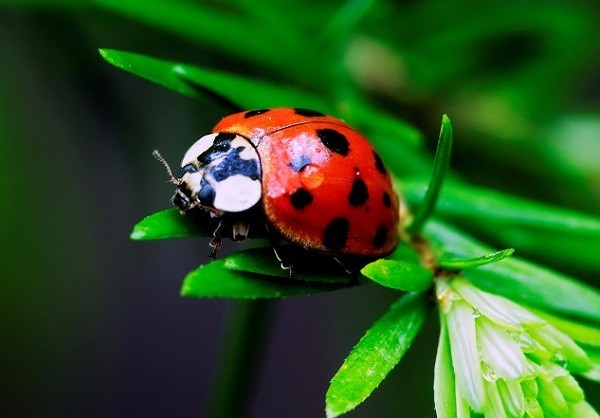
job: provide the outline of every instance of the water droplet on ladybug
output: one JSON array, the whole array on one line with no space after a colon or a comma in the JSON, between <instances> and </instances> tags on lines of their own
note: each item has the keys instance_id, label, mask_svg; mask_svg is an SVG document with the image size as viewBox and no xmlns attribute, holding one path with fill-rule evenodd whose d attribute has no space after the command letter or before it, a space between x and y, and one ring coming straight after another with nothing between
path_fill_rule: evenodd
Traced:
<instances>
[{"instance_id":1,"label":"water droplet on ladybug","mask_svg":"<svg viewBox=\"0 0 600 418\"><path fill-rule=\"evenodd\" d=\"M320 186L323 182L325 178L323 171L320 167L314 164L309 164L304 167L300 173L300 180L305 189L311 190L316 188Z\"/></svg>"}]
</instances>

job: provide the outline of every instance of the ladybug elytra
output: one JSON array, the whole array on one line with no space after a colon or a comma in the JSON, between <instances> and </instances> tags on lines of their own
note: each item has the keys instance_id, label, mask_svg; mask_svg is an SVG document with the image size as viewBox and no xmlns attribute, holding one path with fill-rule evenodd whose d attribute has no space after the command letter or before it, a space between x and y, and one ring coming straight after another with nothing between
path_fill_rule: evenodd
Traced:
<instances>
[{"instance_id":1,"label":"ladybug elytra","mask_svg":"<svg viewBox=\"0 0 600 418\"><path fill-rule=\"evenodd\" d=\"M245 239L252 223L262 222L275 242L282 239L299 247L335 257L374 259L390 254L398 243L399 201L392 187L390 176L380 156L367 139L343 121L316 111L295 108L274 108L247 111L225 117L213 128L212 132L196 141L184 155L177 178L171 174L171 182L178 186L172 200L182 213L195 209L201 209L222 220L211 243L213 257L221 243L221 236L226 233L235 240ZM155 150L155 157L168 166L162 157Z\"/></svg>"}]
</instances>

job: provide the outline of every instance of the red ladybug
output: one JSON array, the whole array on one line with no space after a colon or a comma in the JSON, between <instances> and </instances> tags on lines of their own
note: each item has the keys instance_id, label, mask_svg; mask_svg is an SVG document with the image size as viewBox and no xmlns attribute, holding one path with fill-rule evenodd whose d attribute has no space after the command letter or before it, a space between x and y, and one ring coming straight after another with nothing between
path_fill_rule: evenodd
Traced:
<instances>
[{"instance_id":1,"label":"red ladybug","mask_svg":"<svg viewBox=\"0 0 600 418\"><path fill-rule=\"evenodd\" d=\"M178 178L171 175L171 181L178 187L172 201L184 213L195 208L203 209L222 220L211 243L214 255L220 244L221 236L228 228L234 240L244 240L252 223L262 222L275 242L280 238L305 249L349 260L354 258L366 260L382 257L392 252L398 243L399 201L392 187L390 176L380 156L367 139L343 121L316 111L296 108L275 108L246 111L225 117L213 129L212 133L202 137L191 146L183 158ZM154 155L166 165L159 153Z\"/></svg>"}]
</instances>

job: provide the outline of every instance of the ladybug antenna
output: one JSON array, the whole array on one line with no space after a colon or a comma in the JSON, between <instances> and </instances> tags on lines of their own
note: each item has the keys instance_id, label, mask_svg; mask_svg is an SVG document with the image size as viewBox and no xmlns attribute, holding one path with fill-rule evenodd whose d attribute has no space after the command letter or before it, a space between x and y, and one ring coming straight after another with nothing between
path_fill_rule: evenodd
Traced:
<instances>
[{"instance_id":1,"label":"ladybug antenna","mask_svg":"<svg viewBox=\"0 0 600 418\"><path fill-rule=\"evenodd\" d=\"M160 153L157 149L152 152L152 156L157 160L165 167L170 178L169 181L173 184L177 186L179 186L181 182L177 179L175 178L169 165L162 155Z\"/></svg>"}]
</instances>

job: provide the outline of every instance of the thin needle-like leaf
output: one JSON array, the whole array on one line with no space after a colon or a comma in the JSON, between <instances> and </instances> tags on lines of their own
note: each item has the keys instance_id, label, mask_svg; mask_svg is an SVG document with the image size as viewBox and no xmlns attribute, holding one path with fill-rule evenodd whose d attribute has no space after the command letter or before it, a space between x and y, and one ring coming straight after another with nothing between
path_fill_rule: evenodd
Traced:
<instances>
[{"instance_id":1,"label":"thin needle-like leaf","mask_svg":"<svg viewBox=\"0 0 600 418\"><path fill-rule=\"evenodd\" d=\"M456 410L455 376L453 371L451 355L446 323L442 315L440 313L440 333L434 369L434 401L437 418L453 418L457 417Z\"/></svg>"},{"instance_id":2,"label":"thin needle-like leaf","mask_svg":"<svg viewBox=\"0 0 600 418\"><path fill-rule=\"evenodd\" d=\"M511 256L514 252L513 248L503 249L480 257L465 259L452 259L450 254L446 253L438 262L438 266L442 268L454 270L460 270L479 267L488 264L497 262Z\"/></svg>"},{"instance_id":3,"label":"thin needle-like leaf","mask_svg":"<svg viewBox=\"0 0 600 418\"><path fill-rule=\"evenodd\" d=\"M539 259L547 260L557 265L571 268L576 267L594 272L600 272L597 248L600 248L600 217L560 207L540 203L492 190L452 181L447 183L441 193L435 209L435 215L474 232L479 236L488 237L497 245L514 247L518 248L522 255L534 256ZM403 180L402 184L398 186L411 208L422 204L427 186L427 182L422 180Z\"/></svg>"},{"instance_id":4,"label":"thin needle-like leaf","mask_svg":"<svg viewBox=\"0 0 600 418\"><path fill-rule=\"evenodd\" d=\"M298 79L310 74L312 80L323 76L323 71L318 64L318 60L310 59L318 52L304 44L304 48L296 48L289 43L298 42L299 36L292 24L288 24L286 33L279 33L273 37L274 30L282 31L280 27L269 27L267 23L249 19L241 13L231 11L226 13L221 8L211 7L205 2L197 2L166 0L93 0L92 4L99 8L133 20L139 21L199 44L210 46L226 54L242 58L248 62L275 69L282 72L293 73Z\"/></svg>"},{"instance_id":5,"label":"thin needle-like leaf","mask_svg":"<svg viewBox=\"0 0 600 418\"><path fill-rule=\"evenodd\" d=\"M417 209L413 219L407 227L407 231L412 234L417 234L421 229L426 221L432 213L434 209L444 180L449 168L453 138L452 126L449 118L445 114L442 119L442 124L436 153L434 161L433 173L429 182L429 184L422 203Z\"/></svg>"},{"instance_id":6,"label":"thin needle-like leaf","mask_svg":"<svg viewBox=\"0 0 600 418\"><path fill-rule=\"evenodd\" d=\"M187 275L184 280L181 290L182 296L189 297L214 298L254 299L265 298L280 298L290 296L302 296L331 291L348 287L348 284L334 284L297 282L284 279L274 279L262 275L232 270L225 267L226 260L217 260L201 266Z\"/></svg>"},{"instance_id":7,"label":"thin needle-like leaf","mask_svg":"<svg viewBox=\"0 0 600 418\"><path fill-rule=\"evenodd\" d=\"M228 102L237 105L241 109L250 109L281 106L310 108L330 113L334 110L326 101L317 96L295 89L285 87L220 71L211 70L192 65L163 60L139 54L108 49L101 49L100 53L104 59L117 67L186 95L196 98L204 94L216 94Z\"/></svg>"},{"instance_id":8,"label":"thin needle-like leaf","mask_svg":"<svg viewBox=\"0 0 600 418\"><path fill-rule=\"evenodd\" d=\"M150 240L198 236L211 236L216 226L209 226L208 216L204 221L199 221L198 218L190 214L182 216L176 208L165 210L149 215L135 225L131 233L130 238L134 240Z\"/></svg>"},{"instance_id":9,"label":"thin needle-like leaf","mask_svg":"<svg viewBox=\"0 0 600 418\"><path fill-rule=\"evenodd\" d=\"M453 219L464 219L470 222L488 222L493 221L525 227L544 229L551 231L568 231L585 235L600 235L600 217L533 201L527 199L509 195L498 191L456 182L448 182L440 196L436 208L436 214ZM416 205L424 205L427 197L426 182L422 180L403 180L401 189L409 204Z\"/></svg>"},{"instance_id":10,"label":"thin needle-like leaf","mask_svg":"<svg viewBox=\"0 0 600 418\"><path fill-rule=\"evenodd\" d=\"M579 343L595 347L595 348L600 349L600 328L596 326L591 326L587 324L567 319L563 317L551 314L545 311L530 308L530 310L538 316L547 321L556 328L569 336Z\"/></svg>"},{"instance_id":11,"label":"thin needle-like leaf","mask_svg":"<svg viewBox=\"0 0 600 418\"><path fill-rule=\"evenodd\" d=\"M332 380L326 395L326 412L328 418L336 417L353 409L367 398L401 359L422 327L428 312L428 302L426 293L422 292L407 293L390 308L391 309L371 327L354 348Z\"/></svg>"},{"instance_id":12,"label":"thin needle-like leaf","mask_svg":"<svg viewBox=\"0 0 600 418\"><path fill-rule=\"evenodd\" d=\"M302 281L317 283L325 283L345 285L356 283L350 275L344 272L342 267L330 257L324 256L320 257L315 254L307 254L304 256L297 256L291 261L294 266L293 282ZM242 271L287 279L289 271L282 269L281 265L275 256L272 248L260 247L238 251L226 257L224 266L228 269ZM314 261L318 258L318 262Z\"/></svg>"},{"instance_id":13,"label":"thin needle-like leaf","mask_svg":"<svg viewBox=\"0 0 600 418\"><path fill-rule=\"evenodd\" d=\"M410 291L420 291L428 289L433 284L433 273L429 270L415 263L397 260L392 260L380 259L365 266L360 272L371 280L383 286L399 290Z\"/></svg>"},{"instance_id":14,"label":"thin needle-like leaf","mask_svg":"<svg viewBox=\"0 0 600 418\"><path fill-rule=\"evenodd\" d=\"M478 268L465 270L464 275L472 282L483 290L491 293L501 295L515 302L562 314L596 324L600 324L600 292L593 288L577 281L573 278L515 257L511 257L500 263L494 263L482 266ZM436 221L428 222L425 232L434 245L441 253L448 252L467 258L477 254L489 252L490 248L485 246L463 232Z\"/></svg>"}]
</instances>

